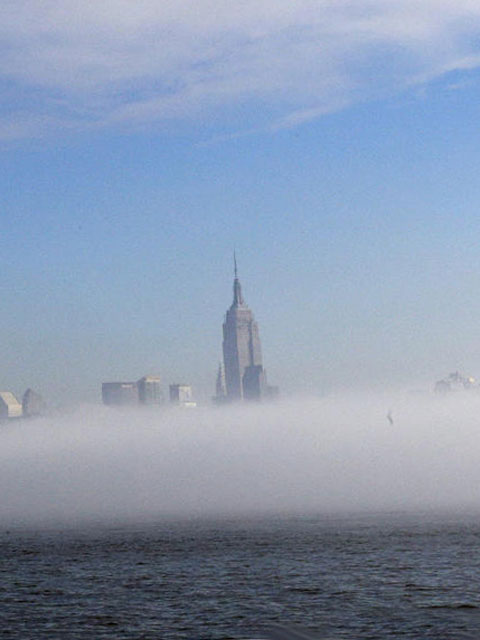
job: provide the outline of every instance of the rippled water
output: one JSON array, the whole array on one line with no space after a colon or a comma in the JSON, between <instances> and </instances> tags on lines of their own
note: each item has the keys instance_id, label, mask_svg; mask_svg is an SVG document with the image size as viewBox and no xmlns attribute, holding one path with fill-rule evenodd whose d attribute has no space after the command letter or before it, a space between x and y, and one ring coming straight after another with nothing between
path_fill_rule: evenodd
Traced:
<instances>
[{"instance_id":1,"label":"rippled water","mask_svg":"<svg viewBox=\"0 0 480 640\"><path fill-rule=\"evenodd\" d=\"M261 637L270 622L303 627L313 635L331 638L456 638L480 636L480 519L462 516L438 517L414 516L286 518L179 522L119 527L101 527L72 531L0 531L1 559L0 582L0 638L43 639L215 639Z\"/></svg>"}]
</instances>

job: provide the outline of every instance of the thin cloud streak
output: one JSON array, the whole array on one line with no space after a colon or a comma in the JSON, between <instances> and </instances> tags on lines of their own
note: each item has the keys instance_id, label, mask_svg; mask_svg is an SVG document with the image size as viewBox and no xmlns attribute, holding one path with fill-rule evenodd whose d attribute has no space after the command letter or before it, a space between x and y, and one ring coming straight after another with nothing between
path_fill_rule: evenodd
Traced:
<instances>
[{"instance_id":1,"label":"thin cloud streak","mask_svg":"<svg viewBox=\"0 0 480 640\"><path fill-rule=\"evenodd\" d=\"M111 0L78 3L71 0L22 0L3 2L0 11L0 78L3 98L0 102L0 137L28 136L50 129L52 120L60 127L134 126L171 120L190 121L200 116L239 107L258 112L246 126L274 129L297 124L362 100L399 91L412 84L422 83L452 71L476 69L480 61L476 38L480 31L480 4L475 1L427 0L421 3L407 0L300 0L294 4L288 0L248 0L234 5L212 0L199 0L195 3ZM8 119L6 114L17 114L18 121L38 119L35 131Z\"/></svg>"}]
</instances>

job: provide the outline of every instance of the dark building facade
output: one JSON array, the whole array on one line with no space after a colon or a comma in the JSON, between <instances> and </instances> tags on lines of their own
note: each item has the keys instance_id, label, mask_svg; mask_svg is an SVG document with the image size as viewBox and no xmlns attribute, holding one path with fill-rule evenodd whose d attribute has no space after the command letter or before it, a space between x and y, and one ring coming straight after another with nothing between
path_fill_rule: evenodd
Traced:
<instances>
[{"instance_id":1,"label":"dark building facade","mask_svg":"<svg viewBox=\"0 0 480 640\"><path fill-rule=\"evenodd\" d=\"M103 403L107 405L127 405L138 404L139 400L139 396L137 383L133 382L107 382L102 384L102 395Z\"/></svg>"},{"instance_id":2,"label":"dark building facade","mask_svg":"<svg viewBox=\"0 0 480 640\"><path fill-rule=\"evenodd\" d=\"M46 406L44 401L41 395L29 388L25 392L22 399L23 415L26 417L34 417L44 415L46 411Z\"/></svg>"},{"instance_id":3,"label":"dark building facade","mask_svg":"<svg viewBox=\"0 0 480 640\"><path fill-rule=\"evenodd\" d=\"M266 380L266 373L261 365L253 365L246 367L242 380L243 384L243 392L245 400L259 400L266 396L268 387Z\"/></svg>"},{"instance_id":4,"label":"dark building facade","mask_svg":"<svg viewBox=\"0 0 480 640\"><path fill-rule=\"evenodd\" d=\"M153 376L145 376L137 382L139 402L145 405L161 405L164 401L161 385L161 378L158 376Z\"/></svg>"},{"instance_id":5,"label":"dark building facade","mask_svg":"<svg viewBox=\"0 0 480 640\"><path fill-rule=\"evenodd\" d=\"M240 400L245 397L245 390L244 381L248 384L247 397L250 389L257 384L265 385L262 363L261 346L258 327L252 312L244 301L237 270L236 260L234 257L234 271L233 302L226 314L223 326L223 351L226 399L230 401ZM254 367L253 373L249 373L245 379L246 369ZM260 382L258 366L262 372Z\"/></svg>"}]
</instances>

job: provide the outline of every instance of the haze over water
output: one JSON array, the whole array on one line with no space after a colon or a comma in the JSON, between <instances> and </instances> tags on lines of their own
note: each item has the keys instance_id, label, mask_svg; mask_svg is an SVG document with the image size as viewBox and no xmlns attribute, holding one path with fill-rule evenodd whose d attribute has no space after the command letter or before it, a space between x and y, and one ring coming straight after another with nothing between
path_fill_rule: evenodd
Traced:
<instances>
[{"instance_id":1,"label":"haze over water","mask_svg":"<svg viewBox=\"0 0 480 640\"><path fill-rule=\"evenodd\" d=\"M194 411L114 409L88 403L35 420L0 423L0 640L237 640L254 637L263 622L302 625L322 638L444 640L478 637L480 602L480 429L480 395L334 390L359 387L404 386L419 378L434 381L455 368L477 377L480 371L479 149L480 1L474 0L245 0L241 2L162 0L6 0L0 4L0 213L2 224L0 338L2 360L0 390L37 389L51 407L95 400L103 380L132 380L157 371L164 385L182 380L191 384L198 399L210 397L222 344L222 317L231 301L231 254L236 246L245 298L258 322L269 383L279 385L283 398L272 404L198 408Z\"/></svg>"},{"instance_id":2,"label":"haze over water","mask_svg":"<svg viewBox=\"0 0 480 640\"><path fill-rule=\"evenodd\" d=\"M90 405L31 421L22 421L1 425L0 482L2 489L0 520L2 527L37 524L75 525L86 521L140 521L181 516L310 513L476 508L480 500L480 466L478 462L480 397L470 393L446 397L398 392L394 393L344 393L318 398L284 399L275 403L189 410L120 410ZM391 409L393 425L386 418Z\"/></svg>"}]
</instances>

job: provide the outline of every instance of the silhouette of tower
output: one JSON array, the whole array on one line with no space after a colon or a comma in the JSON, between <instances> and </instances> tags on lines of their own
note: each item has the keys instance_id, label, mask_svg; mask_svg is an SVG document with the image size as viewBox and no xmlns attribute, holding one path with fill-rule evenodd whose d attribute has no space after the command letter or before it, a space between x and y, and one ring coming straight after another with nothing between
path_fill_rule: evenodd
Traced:
<instances>
[{"instance_id":1,"label":"silhouette of tower","mask_svg":"<svg viewBox=\"0 0 480 640\"><path fill-rule=\"evenodd\" d=\"M248 367L262 367L261 345L259 335L258 327L252 312L244 302L241 286L238 276L236 257L234 252L234 269L233 302L226 314L223 326L223 349L226 395L227 400L238 400L244 398L244 374Z\"/></svg>"},{"instance_id":2,"label":"silhouette of tower","mask_svg":"<svg viewBox=\"0 0 480 640\"><path fill-rule=\"evenodd\" d=\"M219 365L216 382L216 398L220 399L226 397L225 376L224 368L221 362Z\"/></svg>"}]
</instances>

